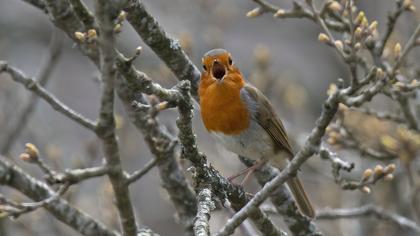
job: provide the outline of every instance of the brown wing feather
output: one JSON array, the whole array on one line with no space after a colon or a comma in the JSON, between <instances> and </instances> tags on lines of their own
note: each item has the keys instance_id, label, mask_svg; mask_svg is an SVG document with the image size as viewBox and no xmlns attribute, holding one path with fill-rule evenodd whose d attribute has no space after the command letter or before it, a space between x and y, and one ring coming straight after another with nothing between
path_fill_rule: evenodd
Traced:
<instances>
[{"instance_id":1,"label":"brown wing feather","mask_svg":"<svg viewBox=\"0 0 420 236\"><path fill-rule=\"evenodd\" d=\"M271 104L264 94L254 87L252 85L246 84L244 88L249 94L256 102L258 104L256 113L255 118L259 125L264 128L278 146L279 149L284 150L290 153L290 158L294 157L293 156L293 151L291 146L288 140L289 140L284 127L281 121L275 112Z\"/></svg>"}]
</instances>

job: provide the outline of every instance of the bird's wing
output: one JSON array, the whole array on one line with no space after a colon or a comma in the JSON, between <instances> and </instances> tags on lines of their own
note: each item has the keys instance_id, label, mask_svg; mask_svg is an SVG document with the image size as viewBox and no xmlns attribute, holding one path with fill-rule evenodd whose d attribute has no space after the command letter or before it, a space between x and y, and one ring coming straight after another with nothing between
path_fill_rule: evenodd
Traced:
<instances>
[{"instance_id":1,"label":"bird's wing","mask_svg":"<svg viewBox=\"0 0 420 236\"><path fill-rule=\"evenodd\" d=\"M251 99L256 103L251 110L254 110L254 114L252 117L271 137L277 145L280 150L286 151L290 154L290 158L294 157L292 148L288 140L289 140L284 127L281 121L275 112L271 104L265 95L257 89L251 85L247 84L244 87L244 91L249 98L247 99Z\"/></svg>"}]
</instances>

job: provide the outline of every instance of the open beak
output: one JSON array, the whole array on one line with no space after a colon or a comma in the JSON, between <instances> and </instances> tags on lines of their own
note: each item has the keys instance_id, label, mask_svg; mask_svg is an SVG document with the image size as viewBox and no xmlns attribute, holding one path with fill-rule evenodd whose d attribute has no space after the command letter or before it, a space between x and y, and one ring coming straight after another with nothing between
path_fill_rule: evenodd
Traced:
<instances>
[{"instance_id":1,"label":"open beak","mask_svg":"<svg viewBox=\"0 0 420 236\"><path fill-rule=\"evenodd\" d=\"M224 65L218 61L215 61L213 64L212 69L212 73L213 77L219 80L223 79L226 73L226 69Z\"/></svg>"}]
</instances>

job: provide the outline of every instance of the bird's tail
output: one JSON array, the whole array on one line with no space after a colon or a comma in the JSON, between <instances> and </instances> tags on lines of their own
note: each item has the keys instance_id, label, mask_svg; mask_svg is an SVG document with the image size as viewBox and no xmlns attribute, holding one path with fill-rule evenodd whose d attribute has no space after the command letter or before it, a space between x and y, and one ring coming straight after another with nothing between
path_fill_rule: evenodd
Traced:
<instances>
[{"instance_id":1,"label":"bird's tail","mask_svg":"<svg viewBox=\"0 0 420 236\"><path fill-rule=\"evenodd\" d=\"M308 217L313 218L315 217L315 211L312 205L309 200L309 199L304 190L300 180L299 181L298 177L293 177L287 181L287 184L296 202L299 209L302 213Z\"/></svg>"}]
</instances>

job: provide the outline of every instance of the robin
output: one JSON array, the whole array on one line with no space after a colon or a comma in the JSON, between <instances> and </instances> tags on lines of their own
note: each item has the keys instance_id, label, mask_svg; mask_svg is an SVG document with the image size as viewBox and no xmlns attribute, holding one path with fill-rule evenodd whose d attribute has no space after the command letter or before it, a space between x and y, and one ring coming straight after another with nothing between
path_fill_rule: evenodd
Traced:
<instances>
[{"instance_id":1,"label":"robin","mask_svg":"<svg viewBox=\"0 0 420 236\"><path fill-rule=\"evenodd\" d=\"M203 68L199 88L199 92L201 115L204 124L207 130L227 149L237 154L256 161L252 168L257 168L267 162L280 170L284 168L294 155L287 135L283 125L269 101L261 92L250 84L246 83L239 69L233 62L231 54L227 51L223 49L213 49L204 54L202 60ZM314 218L315 212L307 196L299 179L296 175L288 180L287 184L301 212L306 216Z\"/></svg>"}]
</instances>

